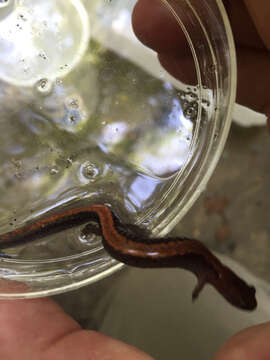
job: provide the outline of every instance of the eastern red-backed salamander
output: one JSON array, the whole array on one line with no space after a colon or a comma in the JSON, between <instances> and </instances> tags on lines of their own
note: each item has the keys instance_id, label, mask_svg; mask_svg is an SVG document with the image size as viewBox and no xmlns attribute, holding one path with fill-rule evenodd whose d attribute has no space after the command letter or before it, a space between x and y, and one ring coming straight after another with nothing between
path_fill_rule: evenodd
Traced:
<instances>
[{"instance_id":1,"label":"eastern red-backed salamander","mask_svg":"<svg viewBox=\"0 0 270 360\"><path fill-rule=\"evenodd\" d=\"M233 272L219 261L202 243L197 240L184 238L153 238L143 237L143 232L139 231L136 235L136 227L122 224L115 216L110 208L104 205L90 205L92 206L78 208L47 217L31 224L7 233L0 235L0 248L2 249L19 245L45 237L78 225L93 221L99 224L104 247L112 257L128 265L145 268L179 267L193 272L198 277L198 283L195 288L192 295L193 299L197 298L206 283L210 284L233 305L244 310L252 310L256 308L257 304L255 296L255 288L248 285ZM96 228L93 233L100 233Z\"/></svg>"}]
</instances>

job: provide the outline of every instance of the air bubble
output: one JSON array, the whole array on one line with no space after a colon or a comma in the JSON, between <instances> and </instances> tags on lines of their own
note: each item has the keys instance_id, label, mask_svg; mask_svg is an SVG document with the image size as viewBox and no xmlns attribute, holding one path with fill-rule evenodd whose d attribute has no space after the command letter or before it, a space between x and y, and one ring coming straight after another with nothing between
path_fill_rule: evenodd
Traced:
<instances>
[{"instance_id":1,"label":"air bubble","mask_svg":"<svg viewBox=\"0 0 270 360\"><path fill-rule=\"evenodd\" d=\"M43 78L38 81L36 85L36 89L39 93L43 95L47 95L51 92L53 88L53 84L52 83L49 79Z\"/></svg>"},{"instance_id":2,"label":"air bubble","mask_svg":"<svg viewBox=\"0 0 270 360\"><path fill-rule=\"evenodd\" d=\"M70 98L66 100L66 106L72 109L79 109L79 100L75 98Z\"/></svg>"},{"instance_id":3,"label":"air bubble","mask_svg":"<svg viewBox=\"0 0 270 360\"><path fill-rule=\"evenodd\" d=\"M50 171L50 175L54 175L53 176L58 174L59 172L60 171L56 168L52 168Z\"/></svg>"},{"instance_id":4,"label":"air bubble","mask_svg":"<svg viewBox=\"0 0 270 360\"><path fill-rule=\"evenodd\" d=\"M209 67L209 72L211 73L215 73L217 69L217 68L216 64L211 64Z\"/></svg>"},{"instance_id":5,"label":"air bubble","mask_svg":"<svg viewBox=\"0 0 270 360\"><path fill-rule=\"evenodd\" d=\"M12 1L8 0L0 0L0 9L5 8L10 5L10 2Z\"/></svg>"},{"instance_id":6,"label":"air bubble","mask_svg":"<svg viewBox=\"0 0 270 360\"><path fill-rule=\"evenodd\" d=\"M186 119L192 120L196 120L198 113L198 104L195 102L191 103L184 111L184 115Z\"/></svg>"},{"instance_id":7,"label":"air bubble","mask_svg":"<svg viewBox=\"0 0 270 360\"><path fill-rule=\"evenodd\" d=\"M40 51L38 55L41 59L45 60L49 59L48 58L45 52L44 51Z\"/></svg>"},{"instance_id":8,"label":"air bubble","mask_svg":"<svg viewBox=\"0 0 270 360\"><path fill-rule=\"evenodd\" d=\"M76 113L71 113L73 114L70 114L68 118L68 123L69 121L70 125L74 126L78 124L79 123L81 119L80 114Z\"/></svg>"},{"instance_id":9,"label":"air bubble","mask_svg":"<svg viewBox=\"0 0 270 360\"><path fill-rule=\"evenodd\" d=\"M185 112L188 108L190 104L187 100L184 100L182 103L182 107Z\"/></svg>"},{"instance_id":10,"label":"air bubble","mask_svg":"<svg viewBox=\"0 0 270 360\"><path fill-rule=\"evenodd\" d=\"M70 158L69 157L66 161L67 163L66 164L66 168L70 168L73 164L73 160Z\"/></svg>"},{"instance_id":11,"label":"air bubble","mask_svg":"<svg viewBox=\"0 0 270 360\"><path fill-rule=\"evenodd\" d=\"M55 82L56 82L56 85L61 86L63 84L63 80L59 78L57 78Z\"/></svg>"},{"instance_id":12,"label":"air bubble","mask_svg":"<svg viewBox=\"0 0 270 360\"><path fill-rule=\"evenodd\" d=\"M21 14L18 14L18 20L25 21L27 21L27 19L23 13L19 13Z\"/></svg>"},{"instance_id":13,"label":"air bubble","mask_svg":"<svg viewBox=\"0 0 270 360\"><path fill-rule=\"evenodd\" d=\"M95 248L99 246L101 243L101 241L99 237L91 232L91 229L88 228L90 227L86 225L84 229L83 228L79 235L79 241L85 245L92 247L90 248Z\"/></svg>"},{"instance_id":14,"label":"air bubble","mask_svg":"<svg viewBox=\"0 0 270 360\"><path fill-rule=\"evenodd\" d=\"M198 98L198 96L192 92L188 92L185 96L186 100L190 102L193 101L197 100Z\"/></svg>"},{"instance_id":15,"label":"air bubble","mask_svg":"<svg viewBox=\"0 0 270 360\"><path fill-rule=\"evenodd\" d=\"M96 165L89 161L88 161L81 165L79 173L80 173L80 177L81 181L86 183L96 181L97 178L100 174L100 170Z\"/></svg>"},{"instance_id":16,"label":"air bubble","mask_svg":"<svg viewBox=\"0 0 270 360\"><path fill-rule=\"evenodd\" d=\"M210 102L208 100L204 99L202 101L202 105L206 107L209 107L210 106Z\"/></svg>"}]
</instances>

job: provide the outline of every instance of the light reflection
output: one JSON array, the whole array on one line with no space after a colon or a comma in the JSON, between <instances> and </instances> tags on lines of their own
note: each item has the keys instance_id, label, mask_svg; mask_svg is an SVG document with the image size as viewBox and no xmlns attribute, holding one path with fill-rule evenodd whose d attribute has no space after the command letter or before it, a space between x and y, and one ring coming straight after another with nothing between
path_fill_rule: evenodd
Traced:
<instances>
[{"instance_id":1,"label":"light reflection","mask_svg":"<svg viewBox=\"0 0 270 360\"><path fill-rule=\"evenodd\" d=\"M147 177L136 177L134 181L132 183L129 190L128 197L133 205L138 207L139 208L141 207L143 203L149 199L155 191L157 186L158 181L154 179L151 179Z\"/></svg>"},{"instance_id":2,"label":"light reflection","mask_svg":"<svg viewBox=\"0 0 270 360\"><path fill-rule=\"evenodd\" d=\"M143 154L141 154L143 157L141 161L142 166L149 171L157 175L162 176L173 173L179 170L184 164L189 154L190 146L190 141L184 139L180 139L180 141L178 136L174 136L162 143L158 147L154 147L151 151L149 150Z\"/></svg>"},{"instance_id":3,"label":"light reflection","mask_svg":"<svg viewBox=\"0 0 270 360\"><path fill-rule=\"evenodd\" d=\"M118 17L115 18L112 23L112 29L117 32L122 34L124 32L125 35L126 30L129 26L130 22L130 11L126 9L122 9L124 10L120 11Z\"/></svg>"},{"instance_id":4,"label":"light reflection","mask_svg":"<svg viewBox=\"0 0 270 360\"><path fill-rule=\"evenodd\" d=\"M132 156L132 161L148 172L152 173L156 176L168 176L171 174L180 170L187 160L190 154L190 147L193 133L194 125L192 121L184 116L182 107L178 99L173 99L171 112L166 117L163 126L166 125L165 128L152 130L137 142L136 151ZM154 98L151 98L152 104Z\"/></svg>"},{"instance_id":5,"label":"light reflection","mask_svg":"<svg viewBox=\"0 0 270 360\"><path fill-rule=\"evenodd\" d=\"M17 86L30 86L37 82L40 78L46 77L53 80L58 76L63 76L69 72L78 62L87 49L90 32L88 15L80 0L74 0L67 2L64 0L28 0L23 2L18 2L14 9L4 17L0 17L0 79ZM68 63L68 67L63 66Z\"/></svg>"},{"instance_id":6,"label":"light reflection","mask_svg":"<svg viewBox=\"0 0 270 360\"><path fill-rule=\"evenodd\" d=\"M117 144L123 140L128 129L128 125L124 122L114 122L116 123L108 124L106 125L102 133L102 143L107 145L107 147L109 150L112 146Z\"/></svg>"}]
</instances>

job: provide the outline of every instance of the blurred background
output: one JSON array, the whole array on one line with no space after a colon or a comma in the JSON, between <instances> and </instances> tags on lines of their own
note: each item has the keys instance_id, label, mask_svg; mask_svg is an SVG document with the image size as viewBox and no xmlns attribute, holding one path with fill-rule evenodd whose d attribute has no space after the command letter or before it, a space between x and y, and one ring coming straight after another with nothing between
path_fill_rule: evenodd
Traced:
<instances>
[{"instance_id":1,"label":"blurred background","mask_svg":"<svg viewBox=\"0 0 270 360\"><path fill-rule=\"evenodd\" d=\"M270 234L269 215L270 201L269 136L266 127L243 127L233 124L223 155L205 191L189 212L175 228L170 235L196 237L221 254L227 255L243 265L258 278L250 277L233 263L230 265L249 282L256 284L259 301L259 309L252 313L242 312L225 303L214 290L207 286L195 304L191 303L191 292L195 283L195 278L187 272L178 270L156 270L126 269L109 278L91 286L66 294L56 296L55 300L85 328L102 331L138 347L151 354L158 360L180 359L197 360L209 360L224 342L237 332L249 326L270 320L269 305L269 289L266 284L270 279Z\"/></svg>"}]
</instances>

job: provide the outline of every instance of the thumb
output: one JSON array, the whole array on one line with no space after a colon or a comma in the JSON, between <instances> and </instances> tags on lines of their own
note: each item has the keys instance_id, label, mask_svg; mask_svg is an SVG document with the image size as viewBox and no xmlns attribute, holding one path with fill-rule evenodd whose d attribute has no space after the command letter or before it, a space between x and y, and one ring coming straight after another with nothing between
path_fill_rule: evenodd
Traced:
<instances>
[{"instance_id":1,"label":"thumb","mask_svg":"<svg viewBox=\"0 0 270 360\"><path fill-rule=\"evenodd\" d=\"M0 301L0 358L8 360L34 360L38 359L47 360L51 359L66 360L72 360L76 359L85 360L153 360L151 357L134 348L119 341L93 331L82 330L78 323L64 313L61 307L56 304L53 300L46 298L33 300L22 300Z\"/></svg>"},{"instance_id":2,"label":"thumb","mask_svg":"<svg viewBox=\"0 0 270 360\"><path fill-rule=\"evenodd\" d=\"M253 20L254 24L266 47L270 50L270 24L268 20L270 15L270 4L269 0L261 0L257 2L253 0L244 0L250 15Z\"/></svg>"},{"instance_id":3,"label":"thumb","mask_svg":"<svg viewBox=\"0 0 270 360\"><path fill-rule=\"evenodd\" d=\"M222 347L214 359L215 360L265 360L270 358L270 346L269 342L270 332L270 323L263 324L251 327L239 333L233 337L226 343Z\"/></svg>"}]
</instances>

